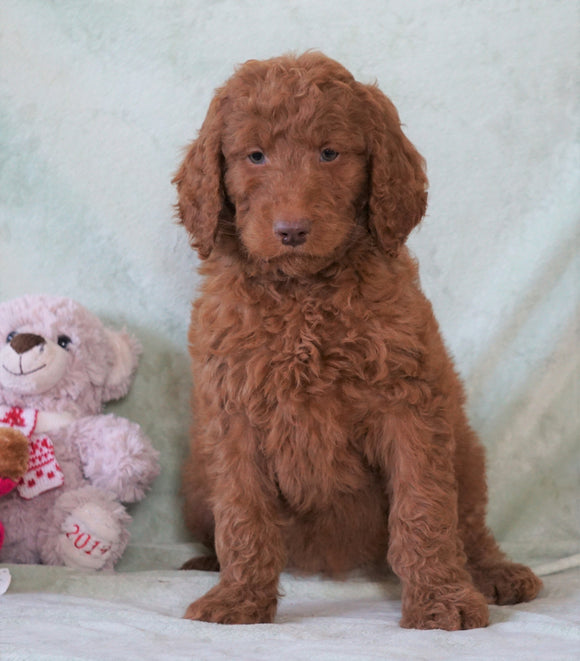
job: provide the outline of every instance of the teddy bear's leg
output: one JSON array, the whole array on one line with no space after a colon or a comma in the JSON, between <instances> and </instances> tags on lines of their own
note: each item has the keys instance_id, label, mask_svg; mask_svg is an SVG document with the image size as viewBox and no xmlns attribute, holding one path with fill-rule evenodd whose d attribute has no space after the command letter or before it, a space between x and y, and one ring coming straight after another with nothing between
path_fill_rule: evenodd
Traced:
<instances>
[{"instance_id":1,"label":"teddy bear's leg","mask_svg":"<svg viewBox=\"0 0 580 661\"><path fill-rule=\"evenodd\" d=\"M39 542L42 562L46 564L59 565L82 569L110 569L121 556L129 540L127 528L130 518L124 508L112 494L93 487L86 487L63 494L55 503L53 516L43 524L39 532Z\"/></svg>"}]
</instances>

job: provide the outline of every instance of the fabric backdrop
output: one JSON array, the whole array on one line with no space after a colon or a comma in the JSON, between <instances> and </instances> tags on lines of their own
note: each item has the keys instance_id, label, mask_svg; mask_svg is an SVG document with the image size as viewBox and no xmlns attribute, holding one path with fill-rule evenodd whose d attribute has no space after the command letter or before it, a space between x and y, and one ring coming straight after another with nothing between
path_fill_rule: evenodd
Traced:
<instances>
[{"instance_id":1,"label":"fabric backdrop","mask_svg":"<svg viewBox=\"0 0 580 661\"><path fill-rule=\"evenodd\" d=\"M192 552L179 516L178 475L188 438L190 377L185 343L190 305L198 285L197 260L174 216L175 191L170 182L188 142L196 136L215 87L228 77L237 63L315 47L345 64L361 82L377 81L398 108L408 136L426 158L430 183L428 215L409 243L420 262L423 287L432 301L448 345L468 388L470 418L487 449L490 499L488 522L512 556L544 563L580 553L579 370L579 80L578 76L580 3L576 0L485 0L480 2L407 0L167 0L58 0L2 0L0 7L0 300L38 292L74 297L113 326L126 326L145 346L136 380L127 400L108 408L141 424L160 451L163 471L146 499L133 508L132 540L119 569L171 570Z\"/></svg>"}]
</instances>

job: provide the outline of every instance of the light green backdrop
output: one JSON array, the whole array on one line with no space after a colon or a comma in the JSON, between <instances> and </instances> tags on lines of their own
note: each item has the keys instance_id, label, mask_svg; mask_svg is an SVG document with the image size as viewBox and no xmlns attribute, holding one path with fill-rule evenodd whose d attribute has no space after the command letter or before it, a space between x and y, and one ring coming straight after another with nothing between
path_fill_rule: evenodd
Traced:
<instances>
[{"instance_id":1,"label":"light green backdrop","mask_svg":"<svg viewBox=\"0 0 580 661\"><path fill-rule=\"evenodd\" d=\"M173 216L175 193L170 183L186 143L196 135L214 87L222 83L237 62L316 47L345 63L361 81L377 80L398 107L408 135L426 157L431 185L429 214L410 242L420 260L423 285L433 301L446 338L468 385L471 418L488 448L491 526L517 557L559 557L580 551L578 381L578 124L578 2L532 2L321 1L196 0L164 2L3 0L0 6L0 300L35 291L73 296L113 325L127 325L146 348L130 398L113 409L142 424L162 454L163 471L149 497L134 509L133 540L120 568L172 568L188 555L177 505L178 468L186 446L190 381L186 345L189 306L197 285L196 260Z\"/></svg>"}]
</instances>

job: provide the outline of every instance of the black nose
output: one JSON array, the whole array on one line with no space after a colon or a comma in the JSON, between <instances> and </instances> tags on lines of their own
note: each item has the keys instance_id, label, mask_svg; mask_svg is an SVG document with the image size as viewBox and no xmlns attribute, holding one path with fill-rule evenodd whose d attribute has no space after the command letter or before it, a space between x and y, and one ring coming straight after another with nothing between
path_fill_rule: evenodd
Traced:
<instances>
[{"instance_id":1,"label":"black nose","mask_svg":"<svg viewBox=\"0 0 580 661\"><path fill-rule=\"evenodd\" d=\"M281 219L275 221L273 227L274 233L280 240L282 244L294 247L304 244L306 242L311 226L310 220L302 219L293 220Z\"/></svg>"},{"instance_id":2,"label":"black nose","mask_svg":"<svg viewBox=\"0 0 580 661\"><path fill-rule=\"evenodd\" d=\"M45 339L39 335L24 333L19 333L14 336L10 343L11 348L17 353L21 355L29 351L37 346L45 344Z\"/></svg>"}]
</instances>

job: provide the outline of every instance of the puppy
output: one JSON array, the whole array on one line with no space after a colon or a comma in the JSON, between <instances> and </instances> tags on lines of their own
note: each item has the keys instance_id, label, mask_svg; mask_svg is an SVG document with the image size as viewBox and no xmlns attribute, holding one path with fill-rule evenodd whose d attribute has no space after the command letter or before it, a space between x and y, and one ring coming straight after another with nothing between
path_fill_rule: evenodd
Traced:
<instances>
[{"instance_id":1,"label":"puppy","mask_svg":"<svg viewBox=\"0 0 580 661\"><path fill-rule=\"evenodd\" d=\"M465 416L463 389L440 335L431 307L420 289L417 268L403 242L425 213L427 200L424 161L403 133L395 107L377 87L358 83L342 65L316 52L245 63L216 93L202 127L175 178L179 216L202 260L203 289L193 309L189 338L194 380L194 423L190 456L183 475L186 521L194 536L207 545L210 555L187 562L185 568L221 569L220 583L188 608L186 618L225 623L272 622L277 606L279 576L284 567L339 576L354 568L390 567L402 580L402 627L455 629L487 626L489 603L510 604L533 599L542 584L527 567L507 561L485 524L486 494L483 450Z\"/></svg>"}]
</instances>

